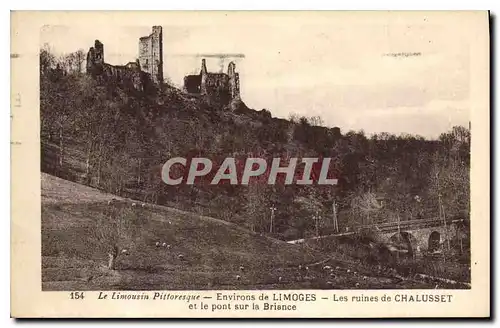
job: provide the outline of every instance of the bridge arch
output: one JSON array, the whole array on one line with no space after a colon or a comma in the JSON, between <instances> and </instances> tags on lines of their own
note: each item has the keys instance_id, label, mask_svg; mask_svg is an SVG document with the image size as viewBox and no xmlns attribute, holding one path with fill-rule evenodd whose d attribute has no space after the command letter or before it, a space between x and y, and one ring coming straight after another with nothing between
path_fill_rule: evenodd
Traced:
<instances>
[{"instance_id":1,"label":"bridge arch","mask_svg":"<svg viewBox=\"0 0 500 328\"><path fill-rule=\"evenodd\" d=\"M414 247L416 247L417 243L417 239L410 233L405 231L400 231L402 232L396 233L390 237L390 242L393 244L403 248L407 250L408 252L408 256L413 256L414 252L415 252Z\"/></svg>"},{"instance_id":2,"label":"bridge arch","mask_svg":"<svg viewBox=\"0 0 500 328\"><path fill-rule=\"evenodd\" d=\"M441 234L437 231L432 231L428 239L428 252L433 252L439 249L441 241Z\"/></svg>"}]
</instances>

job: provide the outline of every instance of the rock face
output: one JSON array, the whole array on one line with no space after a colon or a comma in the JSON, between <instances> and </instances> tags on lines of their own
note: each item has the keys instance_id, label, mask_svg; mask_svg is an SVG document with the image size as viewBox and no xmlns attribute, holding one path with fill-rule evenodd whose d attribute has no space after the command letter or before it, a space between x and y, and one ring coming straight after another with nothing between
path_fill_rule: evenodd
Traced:
<instances>
[{"instance_id":1,"label":"rock face","mask_svg":"<svg viewBox=\"0 0 500 328\"><path fill-rule=\"evenodd\" d=\"M200 74L196 75L189 75L184 78L184 91L190 93L199 94L207 97L211 101L215 101L223 105L227 105L240 99L240 92L239 75L235 70L235 66L234 62L229 62L227 73L212 73L207 71L205 59L202 59L202 62Z\"/></svg>"}]
</instances>

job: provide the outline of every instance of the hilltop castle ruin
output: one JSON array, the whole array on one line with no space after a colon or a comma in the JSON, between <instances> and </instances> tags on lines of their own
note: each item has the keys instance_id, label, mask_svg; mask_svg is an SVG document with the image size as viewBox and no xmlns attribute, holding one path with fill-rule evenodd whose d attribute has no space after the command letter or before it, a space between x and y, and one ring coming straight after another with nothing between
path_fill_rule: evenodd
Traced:
<instances>
[{"instance_id":1,"label":"hilltop castle ruin","mask_svg":"<svg viewBox=\"0 0 500 328\"><path fill-rule=\"evenodd\" d=\"M207 71L206 63L205 59L202 59L201 72L197 75L189 75L184 78L184 92L203 95L210 97L210 99L217 100L224 104L229 104L232 100L239 99L240 95L239 74L235 70L235 66L234 62L230 62L228 66L228 70L227 74L223 73L212 73Z\"/></svg>"},{"instance_id":2,"label":"hilltop castle ruin","mask_svg":"<svg viewBox=\"0 0 500 328\"><path fill-rule=\"evenodd\" d=\"M159 26L154 26L151 35L139 38L139 58L134 62L130 62L125 65L111 65L105 62L104 57L104 45L99 40L95 40L94 46L89 49L87 56L87 73L98 79L103 79L109 82L112 82L123 87L130 87L139 91L143 91L155 85L160 85L163 81L163 59L162 28Z\"/></svg>"},{"instance_id":3,"label":"hilltop castle ruin","mask_svg":"<svg viewBox=\"0 0 500 328\"><path fill-rule=\"evenodd\" d=\"M149 75L141 70L138 62L130 62L125 65L111 65L104 62L104 45L99 40L95 40L94 46L89 49L87 56L87 63L86 65L87 73L97 79L114 83L123 87L132 88L139 91L144 91L150 83L149 84L150 79Z\"/></svg>"},{"instance_id":4,"label":"hilltop castle ruin","mask_svg":"<svg viewBox=\"0 0 500 328\"><path fill-rule=\"evenodd\" d=\"M95 40L94 46L89 49L87 56L87 73L91 75L95 78L114 83L123 87L132 88L139 91L144 91L149 88L161 86L164 80L163 69L163 35L161 26L153 26L151 35L139 38L138 59L134 62L130 62L125 65L111 65L105 62L104 57L104 45L99 40ZM195 94L205 96L208 101L214 101L224 105L230 104L234 100L240 100L240 88L239 73L236 72L236 68L234 62L229 62L227 73L216 73L208 72L205 59L202 59L201 70L199 74L185 76L184 81L184 91L191 94Z\"/></svg>"}]
</instances>

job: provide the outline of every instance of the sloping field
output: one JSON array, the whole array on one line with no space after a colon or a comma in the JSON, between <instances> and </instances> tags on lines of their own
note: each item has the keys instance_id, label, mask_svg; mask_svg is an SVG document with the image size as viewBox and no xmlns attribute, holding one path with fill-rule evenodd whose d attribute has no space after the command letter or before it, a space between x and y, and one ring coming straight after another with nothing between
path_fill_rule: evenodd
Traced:
<instances>
[{"instance_id":1,"label":"sloping field","mask_svg":"<svg viewBox=\"0 0 500 328\"><path fill-rule=\"evenodd\" d=\"M117 197L90 188L42 173L42 274L43 286L45 290L106 288L111 289L200 289L218 286L231 288L231 284L269 284L272 274L260 276L254 272L270 272L274 269L288 267L313 261L321 255L303 251L299 247L256 234L224 221L192 214L170 208L149 205L137 209L143 220L139 238L124 241L122 247L129 252L118 257L116 271L105 270L107 255L103 248L91 236L92 229L96 222L95 218L105 212L109 206L107 201ZM158 241L167 243L171 248L155 246ZM122 206L131 206L132 201L122 200ZM181 253L184 259L178 259Z\"/></svg>"},{"instance_id":2,"label":"sloping field","mask_svg":"<svg viewBox=\"0 0 500 328\"><path fill-rule=\"evenodd\" d=\"M305 289L364 288L402 288L400 279L390 275L372 274L369 268L345 259L336 258L334 253L327 254L312 250L306 245L295 245L256 234L225 221L197 215L166 207L150 205L132 207L132 200L121 199L94 189L42 173L42 290L144 290L257 289ZM102 242L92 237L100 218L109 210L110 206L122 206L138 218L141 223L135 230L132 238L120 240L120 254L117 259L116 270L107 270L107 254ZM428 284L404 281L404 288L429 288ZM107 201L117 198L117 205L109 205Z\"/></svg>"}]
</instances>

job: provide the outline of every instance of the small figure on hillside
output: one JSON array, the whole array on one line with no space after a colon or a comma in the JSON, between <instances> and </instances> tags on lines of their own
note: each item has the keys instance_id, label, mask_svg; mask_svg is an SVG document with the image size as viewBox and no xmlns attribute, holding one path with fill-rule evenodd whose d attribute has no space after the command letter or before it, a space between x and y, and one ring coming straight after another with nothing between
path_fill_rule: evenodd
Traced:
<instances>
[{"instance_id":1,"label":"small figure on hillside","mask_svg":"<svg viewBox=\"0 0 500 328\"><path fill-rule=\"evenodd\" d=\"M156 247L158 247L162 244L158 241L155 243Z\"/></svg>"}]
</instances>

